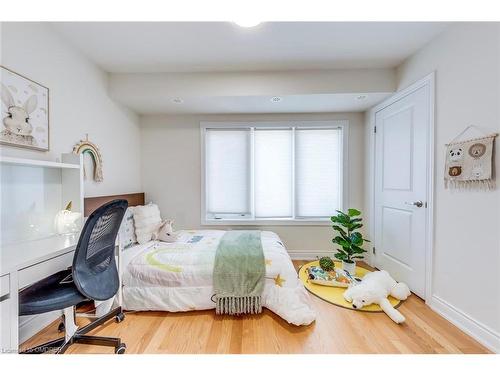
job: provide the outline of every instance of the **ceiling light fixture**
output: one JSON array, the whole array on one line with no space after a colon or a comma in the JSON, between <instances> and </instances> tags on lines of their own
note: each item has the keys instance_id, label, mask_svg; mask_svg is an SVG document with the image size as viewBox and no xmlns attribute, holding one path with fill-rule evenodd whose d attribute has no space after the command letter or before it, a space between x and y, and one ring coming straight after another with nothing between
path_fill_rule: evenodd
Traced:
<instances>
[{"instance_id":1,"label":"ceiling light fixture","mask_svg":"<svg viewBox=\"0 0 500 375\"><path fill-rule=\"evenodd\" d=\"M274 103L277 103L282 101L283 99L284 98L277 96L275 96L271 98L270 101Z\"/></svg>"},{"instance_id":2,"label":"ceiling light fixture","mask_svg":"<svg viewBox=\"0 0 500 375\"><path fill-rule=\"evenodd\" d=\"M248 19L246 20L242 20L234 21L235 24L241 27L248 28L254 27L260 24L262 22L255 20Z\"/></svg>"},{"instance_id":3,"label":"ceiling light fixture","mask_svg":"<svg viewBox=\"0 0 500 375\"><path fill-rule=\"evenodd\" d=\"M172 102L178 104L180 104L184 102L185 101L181 98L177 98L179 97L172 99Z\"/></svg>"}]
</instances>

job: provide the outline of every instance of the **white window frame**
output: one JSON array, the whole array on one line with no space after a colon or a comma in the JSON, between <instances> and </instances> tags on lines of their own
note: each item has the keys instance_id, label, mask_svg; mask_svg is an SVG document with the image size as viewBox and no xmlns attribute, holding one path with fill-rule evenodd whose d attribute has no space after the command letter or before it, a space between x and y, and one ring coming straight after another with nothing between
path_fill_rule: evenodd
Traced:
<instances>
[{"instance_id":1,"label":"white window frame","mask_svg":"<svg viewBox=\"0 0 500 375\"><path fill-rule=\"evenodd\" d=\"M349 141L349 124L348 120L330 120L328 121L287 121L267 122L259 121L237 122L200 122L201 156L201 225L249 225L253 226L268 225L274 225L278 226L289 225L304 225L329 226L331 223L329 218L302 218L298 217L290 218L254 218L254 199L253 182L250 191L250 202L252 214L239 217L235 215L224 215L216 219L207 217L206 206L207 199L206 182L206 153L205 138L207 129L239 129L246 128L250 129L251 139L250 149L251 159L253 162L254 139L254 132L255 128L284 129L284 128L327 129L338 128L342 130L341 143L342 151L341 155L342 171L342 182L341 205L340 209L343 210L348 206L349 180L348 166L349 158L348 139ZM295 216L296 197L295 194L295 165L292 166L292 192L294 200L292 204L292 215ZM252 183L254 178L253 163L250 169ZM295 163L295 154L291 162ZM293 145L293 153L295 153L295 145ZM295 135L293 135L293 142L295 142Z\"/></svg>"}]
</instances>

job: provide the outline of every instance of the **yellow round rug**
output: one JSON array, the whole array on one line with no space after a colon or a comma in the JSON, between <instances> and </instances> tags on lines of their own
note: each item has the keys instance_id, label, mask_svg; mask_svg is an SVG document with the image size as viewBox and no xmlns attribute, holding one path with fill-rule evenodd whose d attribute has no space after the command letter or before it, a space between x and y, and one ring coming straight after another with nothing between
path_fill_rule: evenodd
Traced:
<instances>
[{"instance_id":1,"label":"yellow round rug","mask_svg":"<svg viewBox=\"0 0 500 375\"><path fill-rule=\"evenodd\" d=\"M360 309L354 309L351 303L347 302L343 297L343 294L346 289L341 287L326 286L315 284L309 281L308 278L307 268L313 266L319 266L319 261L313 261L302 266L299 270L299 277L307 290L318 297L325 301L338 306L358 311L377 312L383 312L379 305L373 304L366 306ZM365 274L370 272L368 269L358 266L356 268L356 277L363 277ZM391 304L396 308L403 302L390 296L388 298ZM335 262L335 268L341 268L341 262Z\"/></svg>"}]
</instances>

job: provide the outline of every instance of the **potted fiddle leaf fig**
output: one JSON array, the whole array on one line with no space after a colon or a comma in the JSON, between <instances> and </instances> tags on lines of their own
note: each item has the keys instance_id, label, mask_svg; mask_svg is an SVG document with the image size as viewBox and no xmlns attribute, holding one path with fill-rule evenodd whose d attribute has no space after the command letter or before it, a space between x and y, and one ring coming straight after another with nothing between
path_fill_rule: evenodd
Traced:
<instances>
[{"instance_id":1,"label":"potted fiddle leaf fig","mask_svg":"<svg viewBox=\"0 0 500 375\"><path fill-rule=\"evenodd\" d=\"M337 210L337 215L331 217L331 221L333 222L333 228L337 234L332 240L333 243L339 246L334 256L338 260L342 261L342 269L354 276L355 274L356 262L357 259L363 259L363 253L367 252L362 247L365 242L369 242L358 230L363 227L361 215L361 211L350 208L346 213Z\"/></svg>"}]
</instances>

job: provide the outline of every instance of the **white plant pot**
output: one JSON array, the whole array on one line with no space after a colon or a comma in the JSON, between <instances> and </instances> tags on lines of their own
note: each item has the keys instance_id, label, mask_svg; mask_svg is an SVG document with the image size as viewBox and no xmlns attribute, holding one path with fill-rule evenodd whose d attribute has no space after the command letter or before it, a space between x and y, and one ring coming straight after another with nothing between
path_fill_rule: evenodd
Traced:
<instances>
[{"instance_id":1,"label":"white plant pot","mask_svg":"<svg viewBox=\"0 0 500 375\"><path fill-rule=\"evenodd\" d=\"M343 270L348 272L350 275L355 276L356 264L356 262L350 263L349 263L342 261L342 268Z\"/></svg>"}]
</instances>

